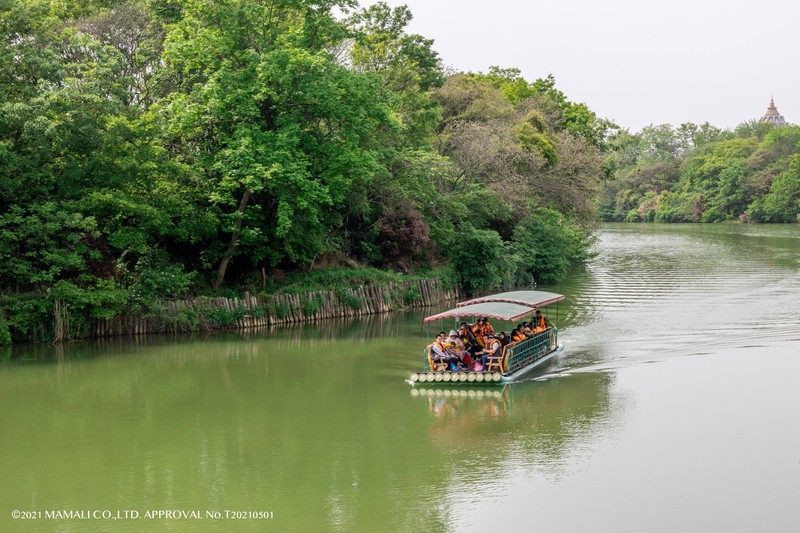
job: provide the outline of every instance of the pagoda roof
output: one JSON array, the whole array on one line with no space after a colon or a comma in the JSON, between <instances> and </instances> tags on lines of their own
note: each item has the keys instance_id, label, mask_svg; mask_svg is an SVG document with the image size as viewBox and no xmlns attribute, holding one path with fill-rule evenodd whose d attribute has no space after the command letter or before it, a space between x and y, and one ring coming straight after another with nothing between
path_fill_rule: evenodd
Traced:
<instances>
[{"instance_id":1,"label":"pagoda roof","mask_svg":"<svg viewBox=\"0 0 800 533\"><path fill-rule=\"evenodd\" d=\"M774 103L774 98L771 97L769 105L765 114L760 120L760 122L767 122L776 125L782 125L786 124L784 117L778 112L777 108Z\"/></svg>"}]
</instances>

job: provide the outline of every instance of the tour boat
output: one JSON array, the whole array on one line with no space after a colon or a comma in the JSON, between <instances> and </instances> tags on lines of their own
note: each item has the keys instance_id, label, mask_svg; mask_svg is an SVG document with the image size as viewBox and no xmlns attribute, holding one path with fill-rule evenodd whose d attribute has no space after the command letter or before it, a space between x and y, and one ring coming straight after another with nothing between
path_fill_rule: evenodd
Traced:
<instances>
[{"instance_id":1,"label":"tour boat","mask_svg":"<svg viewBox=\"0 0 800 533\"><path fill-rule=\"evenodd\" d=\"M421 371L410 373L409 383L444 384L500 384L514 381L533 369L554 357L563 348L558 342L556 324L548 321L546 329L524 340L508 344L503 350L500 361L492 361L484 371L463 370L452 371L441 368L432 360L426 348L425 354L426 368ZM458 323L458 319L462 317L480 317L492 318L509 322L517 322L534 314L538 310L555 303L557 317L557 303L564 300L564 296L556 293L541 291L526 290L508 292L485 296L458 303L455 308L424 318L425 323L452 318Z\"/></svg>"}]
</instances>

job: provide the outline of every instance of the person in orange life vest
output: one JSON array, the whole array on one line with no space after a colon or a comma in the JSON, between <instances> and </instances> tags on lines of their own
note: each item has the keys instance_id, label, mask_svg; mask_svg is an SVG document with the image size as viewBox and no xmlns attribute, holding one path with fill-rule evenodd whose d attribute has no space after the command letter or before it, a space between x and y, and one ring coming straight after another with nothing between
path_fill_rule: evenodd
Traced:
<instances>
[{"instance_id":1,"label":"person in orange life vest","mask_svg":"<svg viewBox=\"0 0 800 533\"><path fill-rule=\"evenodd\" d=\"M488 322L485 317L480 317L473 328L473 331L476 337L481 348L485 348L485 337L490 334L494 334L493 328Z\"/></svg>"},{"instance_id":2,"label":"person in orange life vest","mask_svg":"<svg viewBox=\"0 0 800 533\"><path fill-rule=\"evenodd\" d=\"M465 347L469 352L473 354L480 350L481 347L473 331L466 322L462 322L459 330L459 334L463 343Z\"/></svg>"},{"instance_id":3,"label":"person in orange life vest","mask_svg":"<svg viewBox=\"0 0 800 533\"><path fill-rule=\"evenodd\" d=\"M472 327L471 329L476 339L478 345L481 350L484 348L484 337L483 326L480 318Z\"/></svg>"},{"instance_id":4,"label":"person in orange life vest","mask_svg":"<svg viewBox=\"0 0 800 533\"><path fill-rule=\"evenodd\" d=\"M458 361L458 358L453 355L448 355L445 345L446 334L443 330L437 336L435 340L428 348L434 362L440 362L448 364L452 362Z\"/></svg>"},{"instance_id":5,"label":"person in orange life vest","mask_svg":"<svg viewBox=\"0 0 800 533\"><path fill-rule=\"evenodd\" d=\"M519 329L521 328L515 328L511 333L511 338L513 342L518 342L526 339L527 338L524 333Z\"/></svg>"},{"instance_id":6,"label":"person in orange life vest","mask_svg":"<svg viewBox=\"0 0 800 533\"><path fill-rule=\"evenodd\" d=\"M480 361L485 369L490 358L499 359L502 355L503 346L500 340L496 338L494 334L490 334L485 337L485 343L486 347L483 351L481 355Z\"/></svg>"},{"instance_id":7,"label":"person in orange life vest","mask_svg":"<svg viewBox=\"0 0 800 533\"><path fill-rule=\"evenodd\" d=\"M546 322L546 318L542 315L541 310L537 309L535 314L533 318L533 322L532 326L533 326L535 332L540 332L545 330L547 326Z\"/></svg>"}]
</instances>

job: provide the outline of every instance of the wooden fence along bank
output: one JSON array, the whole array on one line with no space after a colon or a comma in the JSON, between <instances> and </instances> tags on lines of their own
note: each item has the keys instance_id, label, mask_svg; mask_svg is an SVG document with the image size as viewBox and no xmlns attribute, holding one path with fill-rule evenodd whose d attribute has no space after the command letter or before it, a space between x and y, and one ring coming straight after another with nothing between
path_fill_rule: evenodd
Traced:
<instances>
[{"instance_id":1,"label":"wooden fence along bank","mask_svg":"<svg viewBox=\"0 0 800 533\"><path fill-rule=\"evenodd\" d=\"M160 302L160 307L148 316L128 314L108 319L91 319L89 336L96 337L123 335L137 335L225 329L241 329L333 318L385 313L398 309L424 307L459 298L461 294L456 287L446 287L438 280L420 280L394 283L381 286L363 286L355 289L316 291L299 294L280 294L264 299L245 293L243 298L199 298L187 300L169 300Z\"/></svg>"}]
</instances>

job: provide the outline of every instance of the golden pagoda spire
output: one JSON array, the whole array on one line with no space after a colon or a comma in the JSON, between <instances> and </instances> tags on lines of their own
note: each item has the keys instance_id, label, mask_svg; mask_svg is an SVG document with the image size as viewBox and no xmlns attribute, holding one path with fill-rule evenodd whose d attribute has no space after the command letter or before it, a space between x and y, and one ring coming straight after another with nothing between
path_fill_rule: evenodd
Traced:
<instances>
[{"instance_id":1,"label":"golden pagoda spire","mask_svg":"<svg viewBox=\"0 0 800 533\"><path fill-rule=\"evenodd\" d=\"M764 116L760 120L760 122L767 122L772 124L776 126L781 126L786 124L784 117L778 112L777 108L774 103L774 98L775 97L771 96L770 103L766 112Z\"/></svg>"}]
</instances>

